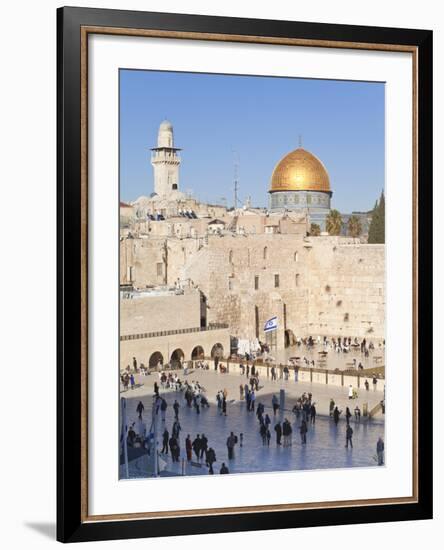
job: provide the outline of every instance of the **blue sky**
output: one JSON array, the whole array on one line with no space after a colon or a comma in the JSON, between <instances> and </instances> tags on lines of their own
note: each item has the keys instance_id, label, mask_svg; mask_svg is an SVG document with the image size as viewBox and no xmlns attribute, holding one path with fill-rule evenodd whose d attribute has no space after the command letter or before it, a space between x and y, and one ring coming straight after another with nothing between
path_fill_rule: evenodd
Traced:
<instances>
[{"instance_id":1,"label":"blue sky","mask_svg":"<svg viewBox=\"0 0 444 550\"><path fill-rule=\"evenodd\" d=\"M301 134L303 147L320 158L328 170L333 193L332 206L344 213L371 209L384 186L384 83L375 83L222 75L132 70L120 70L120 183L122 200L129 201L153 192L153 178L149 149L156 145L158 126L165 117L173 123L175 146L183 148L179 187L181 191L192 190L195 196L205 202L220 203L223 196L229 205L233 204L234 150L239 158L239 196L242 201L251 196L253 206L266 206L271 175L275 165L285 154L298 147Z\"/></svg>"}]
</instances>

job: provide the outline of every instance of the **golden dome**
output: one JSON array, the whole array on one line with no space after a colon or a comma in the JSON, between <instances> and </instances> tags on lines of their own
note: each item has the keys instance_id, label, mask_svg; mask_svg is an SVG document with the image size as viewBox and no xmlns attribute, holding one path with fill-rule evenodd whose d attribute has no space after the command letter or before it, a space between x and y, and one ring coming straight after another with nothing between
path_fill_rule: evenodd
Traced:
<instances>
[{"instance_id":1,"label":"golden dome","mask_svg":"<svg viewBox=\"0 0 444 550\"><path fill-rule=\"evenodd\" d=\"M298 148L282 158L276 166L272 175L270 192L281 191L294 191L305 190L330 192L330 185L328 173L322 162L315 156L302 148Z\"/></svg>"}]
</instances>

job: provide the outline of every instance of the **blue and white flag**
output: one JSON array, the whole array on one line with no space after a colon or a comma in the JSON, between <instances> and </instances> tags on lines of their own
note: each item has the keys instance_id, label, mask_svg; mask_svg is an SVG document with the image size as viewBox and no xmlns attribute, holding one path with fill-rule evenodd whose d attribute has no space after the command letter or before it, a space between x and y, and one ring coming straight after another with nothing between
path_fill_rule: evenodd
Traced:
<instances>
[{"instance_id":1,"label":"blue and white flag","mask_svg":"<svg viewBox=\"0 0 444 550\"><path fill-rule=\"evenodd\" d=\"M277 316L275 316L266 321L266 322L264 325L264 332L268 332L270 331L277 330Z\"/></svg>"}]
</instances>

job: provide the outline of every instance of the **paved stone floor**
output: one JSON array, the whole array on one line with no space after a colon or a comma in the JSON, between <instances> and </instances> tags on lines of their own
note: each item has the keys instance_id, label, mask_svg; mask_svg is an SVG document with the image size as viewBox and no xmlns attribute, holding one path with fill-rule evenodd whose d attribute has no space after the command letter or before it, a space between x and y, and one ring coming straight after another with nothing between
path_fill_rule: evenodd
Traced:
<instances>
[{"instance_id":1,"label":"paved stone floor","mask_svg":"<svg viewBox=\"0 0 444 550\"><path fill-rule=\"evenodd\" d=\"M384 437L384 417L372 420L362 419L360 423L352 420L354 449L345 449L345 407L349 405L352 412L355 406L368 402L370 409L382 399L382 392L360 390L356 400L348 400L347 388L290 381L261 381L264 385L257 394L256 404L262 401L272 421L270 428L272 435L270 447L264 447L258 430L259 426L255 413L247 412L245 403L239 399L239 385L247 380L239 374L218 374L212 371L197 370L188 375L188 381L198 380L205 388L211 407L202 410L200 415L186 406L182 393L169 390L160 393L169 403L165 425L171 433L174 415L172 405L176 398L180 404L179 416L182 429L180 440L181 458L185 457L184 441L188 432L193 440L197 433L205 433L216 454L215 472L218 473L222 462L227 464L231 473L278 471L305 469L364 467L375 467L376 442L379 436ZM158 381L158 375L136 377L139 388L120 393L127 399L128 422L137 421L136 407L140 399L145 405L144 421L149 429L151 422L151 409L154 381ZM274 392L278 395L281 387L286 391L285 409L279 420L288 417L293 427L292 446L287 448L277 447L274 429L274 420L271 409L271 398ZM312 392L318 414L315 426L309 426L306 446L300 444L299 423L291 412L294 400L304 392ZM172 463L169 456L165 457L166 465L162 475L182 475L182 467L186 475L200 475L209 473L204 463L201 467L180 462ZM243 447L236 445L235 459L228 461L226 443L230 430L239 436L242 431L244 435ZM148 476L147 458L142 456L130 463L130 477L141 477ZM224 388L228 390L227 416L221 416L215 398L217 391ZM331 396L343 413L337 428L328 416L328 404ZM163 432L163 424L159 431Z\"/></svg>"},{"instance_id":2,"label":"paved stone floor","mask_svg":"<svg viewBox=\"0 0 444 550\"><path fill-rule=\"evenodd\" d=\"M341 370L354 368L353 360L356 359L357 364L361 363L365 369L371 369L385 364L385 350L377 344L374 350L370 351L369 355L367 358L360 352L359 348L350 348L349 353L338 353L330 349L328 352L327 359L323 362L319 364L320 353L325 348L321 345L316 344L310 349L303 345L299 347L295 345L283 349L269 354L279 363L286 364L291 357L305 358L316 361L314 366L333 370L337 368Z\"/></svg>"}]
</instances>

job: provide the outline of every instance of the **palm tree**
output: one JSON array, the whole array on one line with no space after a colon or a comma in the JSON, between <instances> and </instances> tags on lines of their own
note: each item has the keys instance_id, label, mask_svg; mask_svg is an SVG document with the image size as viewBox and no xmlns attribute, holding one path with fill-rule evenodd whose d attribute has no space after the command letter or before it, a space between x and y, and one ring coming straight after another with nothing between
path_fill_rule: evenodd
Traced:
<instances>
[{"instance_id":1,"label":"palm tree","mask_svg":"<svg viewBox=\"0 0 444 550\"><path fill-rule=\"evenodd\" d=\"M314 223L312 223L310 229L310 235L313 236L320 236L321 230L320 226L318 224Z\"/></svg>"},{"instance_id":2,"label":"palm tree","mask_svg":"<svg viewBox=\"0 0 444 550\"><path fill-rule=\"evenodd\" d=\"M328 215L326 221L326 228L328 232L331 236L340 234L342 226L342 218L340 213L338 210L332 209Z\"/></svg>"},{"instance_id":3,"label":"palm tree","mask_svg":"<svg viewBox=\"0 0 444 550\"><path fill-rule=\"evenodd\" d=\"M362 226L360 221L358 217L354 215L353 215L349 217L348 224L347 223L348 232L351 237L355 238L359 237L362 231Z\"/></svg>"}]
</instances>

